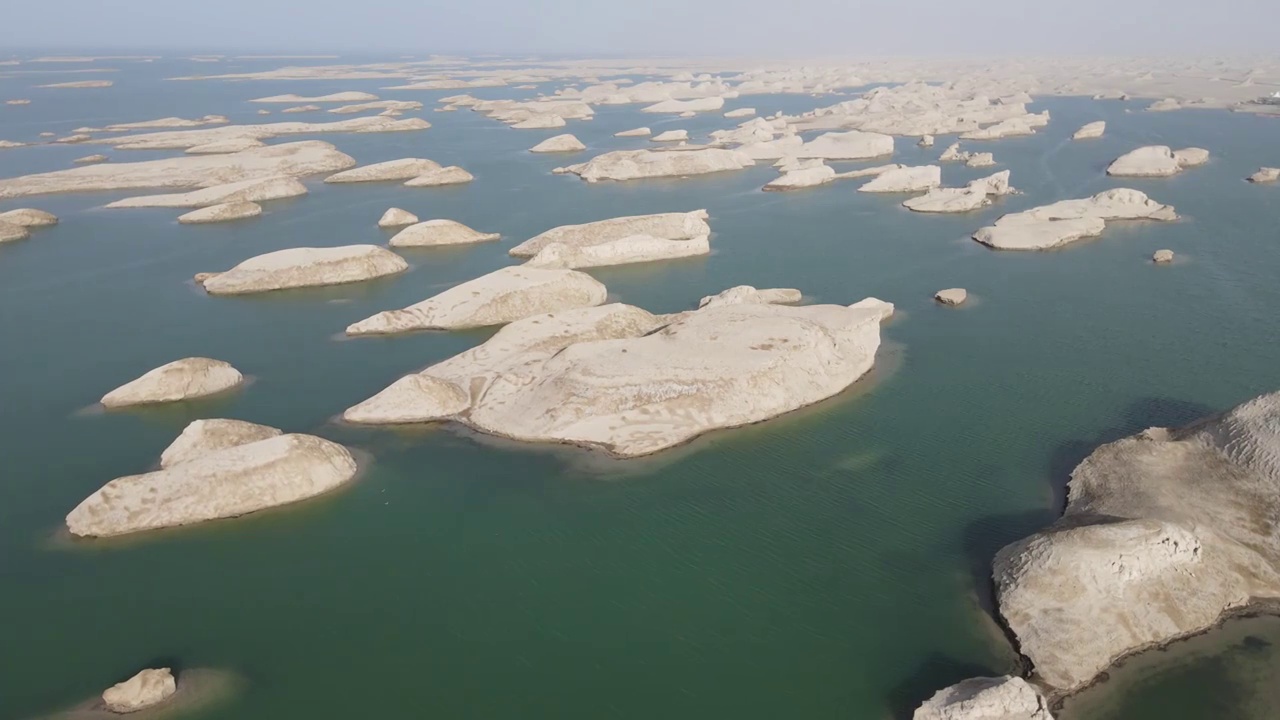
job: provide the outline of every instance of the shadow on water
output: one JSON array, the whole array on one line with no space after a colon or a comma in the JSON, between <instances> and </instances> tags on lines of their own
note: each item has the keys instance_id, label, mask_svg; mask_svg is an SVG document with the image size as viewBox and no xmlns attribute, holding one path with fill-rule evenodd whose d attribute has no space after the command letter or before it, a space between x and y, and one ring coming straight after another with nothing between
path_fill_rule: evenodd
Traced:
<instances>
[{"instance_id":1,"label":"shadow on water","mask_svg":"<svg viewBox=\"0 0 1280 720\"><path fill-rule=\"evenodd\" d=\"M988 676L994 674L991 668L938 654L930 656L908 676L906 680L891 690L888 699L891 716L895 720L909 720L917 707L940 690L969 678Z\"/></svg>"}]
</instances>

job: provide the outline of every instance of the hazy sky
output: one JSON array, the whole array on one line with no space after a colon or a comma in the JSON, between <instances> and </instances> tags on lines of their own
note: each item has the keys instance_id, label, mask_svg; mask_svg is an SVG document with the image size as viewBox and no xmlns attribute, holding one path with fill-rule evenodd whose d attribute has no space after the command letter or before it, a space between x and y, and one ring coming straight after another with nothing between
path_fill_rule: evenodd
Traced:
<instances>
[{"instance_id":1,"label":"hazy sky","mask_svg":"<svg viewBox=\"0 0 1280 720\"><path fill-rule=\"evenodd\" d=\"M1280 0L689 0L258 0L0 0L0 51L26 47L50 47L321 50L387 52L521 52L706 55L1016 54L1280 53Z\"/></svg>"}]
</instances>

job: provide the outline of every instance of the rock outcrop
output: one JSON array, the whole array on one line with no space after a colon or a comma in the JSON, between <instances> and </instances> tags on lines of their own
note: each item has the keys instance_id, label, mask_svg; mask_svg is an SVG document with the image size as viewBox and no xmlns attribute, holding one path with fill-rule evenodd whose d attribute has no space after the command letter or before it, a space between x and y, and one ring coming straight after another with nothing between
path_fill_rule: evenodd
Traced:
<instances>
[{"instance_id":1,"label":"rock outcrop","mask_svg":"<svg viewBox=\"0 0 1280 720\"><path fill-rule=\"evenodd\" d=\"M113 163L87 166L0 180L0 199L51 193L151 188L205 188L215 185L286 176L296 177L337 171L354 165L355 161L328 143L317 141L299 141L227 154L187 156L128 163Z\"/></svg>"},{"instance_id":2,"label":"rock outcrop","mask_svg":"<svg viewBox=\"0 0 1280 720\"><path fill-rule=\"evenodd\" d=\"M29 208L23 208L4 212L0 212L0 243L27 239L30 235L30 229L55 225L58 221L57 217L51 213Z\"/></svg>"},{"instance_id":3,"label":"rock outcrop","mask_svg":"<svg viewBox=\"0 0 1280 720\"><path fill-rule=\"evenodd\" d=\"M254 99L249 102L262 103L282 103L286 104L307 103L352 103L378 100L378 96L366 92L348 91L319 96L310 97L293 94L278 95Z\"/></svg>"},{"instance_id":4,"label":"rock outcrop","mask_svg":"<svg viewBox=\"0 0 1280 720\"><path fill-rule=\"evenodd\" d=\"M689 138L687 130L679 129L673 129L654 135L649 139L653 142L664 142L687 141Z\"/></svg>"},{"instance_id":5,"label":"rock outcrop","mask_svg":"<svg viewBox=\"0 0 1280 720\"><path fill-rule=\"evenodd\" d=\"M464 169L458 166L446 166L438 169L426 172L405 182L404 187L436 187L469 183L474 180L474 176Z\"/></svg>"},{"instance_id":6,"label":"rock outcrop","mask_svg":"<svg viewBox=\"0 0 1280 720\"><path fill-rule=\"evenodd\" d=\"M245 378L236 368L223 361L200 357L190 357L171 362L154 369L106 394L100 401L105 408L116 408L192 400L225 392L241 385Z\"/></svg>"},{"instance_id":7,"label":"rock outcrop","mask_svg":"<svg viewBox=\"0 0 1280 720\"><path fill-rule=\"evenodd\" d=\"M1254 183L1268 183L1280 180L1280 168L1262 167L1255 173L1248 178L1248 181Z\"/></svg>"},{"instance_id":8,"label":"rock outcrop","mask_svg":"<svg viewBox=\"0 0 1280 720\"><path fill-rule=\"evenodd\" d=\"M322 438L300 434L282 434L227 447L210 448L205 452L187 450L186 459L161 470L114 479L80 503L65 517L71 534L82 537L105 537L234 517L303 500L331 491L355 478L358 464L346 448Z\"/></svg>"},{"instance_id":9,"label":"rock outcrop","mask_svg":"<svg viewBox=\"0 0 1280 720\"><path fill-rule=\"evenodd\" d=\"M678 445L708 431L758 422L819 401L844 390L872 367L879 342L879 323L892 312L892 305L871 298L847 307L836 305L788 307L766 303L797 298L794 291L775 294L743 288L722 301L712 297L697 311L657 317L638 308L618 304L539 315L512 323L480 346L399 381L343 415L350 422L377 424L455 420L481 431L525 441L569 443L601 448L622 457L640 456Z\"/></svg>"},{"instance_id":10,"label":"rock outcrop","mask_svg":"<svg viewBox=\"0 0 1280 720\"><path fill-rule=\"evenodd\" d=\"M183 431L162 453L160 463L161 469L167 469L196 459L208 453L282 435L282 431L276 428L244 421L231 419L203 419L191 422Z\"/></svg>"},{"instance_id":11,"label":"rock outcrop","mask_svg":"<svg viewBox=\"0 0 1280 720\"><path fill-rule=\"evenodd\" d=\"M730 119L744 117L750 117L756 115L756 109L747 107L748 108L740 108L728 111L723 114L723 117Z\"/></svg>"},{"instance_id":12,"label":"rock outcrop","mask_svg":"<svg viewBox=\"0 0 1280 720\"><path fill-rule=\"evenodd\" d=\"M967 299L967 291L962 288L951 288L938 291L934 296L935 300L943 305L956 306L963 304Z\"/></svg>"},{"instance_id":13,"label":"rock outcrop","mask_svg":"<svg viewBox=\"0 0 1280 720\"><path fill-rule=\"evenodd\" d=\"M934 165L927 166L904 167L884 172L859 188L858 192L879 193L902 193L926 191L941 185L941 167Z\"/></svg>"},{"instance_id":14,"label":"rock outcrop","mask_svg":"<svg viewBox=\"0 0 1280 720\"><path fill-rule=\"evenodd\" d=\"M376 116L366 116L331 122L308 122L294 121L244 125L232 124L183 130L175 130L99 138L93 142L113 145L118 149L185 149L195 146L241 139L265 140L277 137L304 134L339 133L383 133L425 130L431 126L429 122L419 118L398 119Z\"/></svg>"},{"instance_id":15,"label":"rock outcrop","mask_svg":"<svg viewBox=\"0 0 1280 720\"><path fill-rule=\"evenodd\" d=\"M582 143L572 134L562 134L547 139L530 148L530 152L539 153L547 153L578 152L586 149L586 146Z\"/></svg>"},{"instance_id":16,"label":"rock outcrop","mask_svg":"<svg viewBox=\"0 0 1280 720\"><path fill-rule=\"evenodd\" d=\"M683 213L667 213L621 217L580 224L559 226L543 232L509 250L509 254L515 257L532 258L551 245L561 245L575 249L607 244L634 236L645 236L674 241L684 241L707 238L711 233L706 209Z\"/></svg>"},{"instance_id":17,"label":"rock outcrop","mask_svg":"<svg viewBox=\"0 0 1280 720\"><path fill-rule=\"evenodd\" d=\"M1106 125L1106 121L1096 121L1088 123L1083 126L1073 134L1073 140L1094 139L1102 137L1105 133Z\"/></svg>"},{"instance_id":18,"label":"rock outcrop","mask_svg":"<svg viewBox=\"0 0 1280 720\"><path fill-rule=\"evenodd\" d=\"M0 223L27 228L49 227L58 224L57 216L48 212L31 208L20 208L12 210L0 212Z\"/></svg>"},{"instance_id":19,"label":"rock outcrop","mask_svg":"<svg viewBox=\"0 0 1280 720\"><path fill-rule=\"evenodd\" d=\"M1280 545L1271 523L1280 510L1280 393L1257 397L1227 412L1178 429L1153 428L1098 448L1072 471L1065 515L1050 527L999 551L994 568L1000 612L1041 681L1060 693L1084 687L1116 661L1128 655L1212 628L1224 618L1258 604L1274 608L1280 593Z\"/></svg>"},{"instance_id":20,"label":"rock outcrop","mask_svg":"<svg viewBox=\"0 0 1280 720\"><path fill-rule=\"evenodd\" d=\"M251 138L237 138L221 141L217 141L193 146L186 149L185 153L194 155L235 153L256 148L264 147L265 143L259 140Z\"/></svg>"},{"instance_id":21,"label":"rock outcrop","mask_svg":"<svg viewBox=\"0 0 1280 720\"><path fill-rule=\"evenodd\" d=\"M681 114L687 112L707 112L720 110L724 104L724 97L705 97L686 100L666 100L643 108L640 112L651 113L668 113Z\"/></svg>"},{"instance_id":22,"label":"rock outcrop","mask_svg":"<svg viewBox=\"0 0 1280 720\"><path fill-rule=\"evenodd\" d=\"M95 154L74 159L72 164L89 164L109 161L109 157L103 154Z\"/></svg>"},{"instance_id":23,"label":"rock outcrop","mask_svg":"<svg viewBox=\"0 0 1280 720\"><path fill-rule=\"evenodd\" d=\"M796 158L820 158L828 160L863 160L892 154L894 150L894 142L891 136L872 132L851 131L825 133L799 146L793 154Z\"/></svg>"},{"instance_id":24,"label":"rock outcrop","mask_svg":"<svg viewBox=\"0 0 1280 720\"><path fill-rule=\"evenodd\" d=\"M318 105L309 104L305 105L295 106L283 109L279 111L283 114L291 114L311 112L315 112L323 109Z\"/></svg>"},{"instance_id":25,"label":"rock outcrop","mask_svg":"<svg viewBox=\"0 0 1280 720\"><path fill-rule=\"evenodd\" d=\"M423 330L450 330L500 325L534 315L603 304L608 294L605 286L584 273L571 270L513 266L503 268L449 289L435 296L401 310L385 311L349 326L346 331L348 335L390 334Z\"/></svg>"},{"instance_id":26,"label":"rock outcrop","mask_svg":"<svg viewBox=\"0 0 1280 720\"><path fill-rule=\"evenodd\" d=\"M576 269L658 261L710 254L709 238L705 235L685 240L674 240L646 235L632 235L608 242L578 247L555 243L546 246L525 264L531 267L543 267Z\"/></svg>"},{"instance_id":27,"label":"rock outcrop","mask_svg":"<svg viewBox=\"0 0 1280 720\"><path fill-rule=\"evenodd\" d=\"M445 219L434 219L417 223L405 228L392 237L389 243L392 247L426 247L470 244L498 240L501 236L497 233L485 233L479 232L461 223Z\"/></svg>"},{"instance_id":28,"label":"rock outcrop","mask_svg":"<svg viewBox=\"0 0 1280 720\"><path fill-rule=\"evenodd\" d=\"M110 203L104 207L113 208L169 207L176 208L205 207L214 205L249 202L257 203L306 195L308 191L305 185L295 178L276 176L217 185L185 193L155 195L127 198Z\"/></svg>"},{"instance_id":29,"label":"rock outcrop","mask_svg":"<svg viewBox=\"0 0 1280 720\"><path fill-rule=\"evenodd\" d=\"M62 89L79 89L102 88L112 87L115 82L108 80L86 80L84 81L76 81L48 84L36 86L41 88Z\"/></svg>"},{"instance_id":30,"label":"rock outcrop","mask_svg":"<svg viewBox=\"0 0 1280 720\"><path fill-rule=\"evenodd\" d=\"M911 198L903 202L903 206L916 212L939 213L955 213L972 211L991 204L992 198L1017 193L1009 183L1010 171L1006 170L987 177L973 180L963 188L934 188L924 195Z\"/></svg>"},{"instance_id":31,"label":"rock outcrop","mask_svg":"<svg viewBox=\"0 0 1280 720\"><path fill-rule=\"evenodd\" d=\"M956 142L947 147L939 158L939 162L966 162L974 156L974 153L963 151L960 148L960 143Z\"/></svg>"},{"instance_id":32,"label":"rock outcrop","mask_svg":"<svg viewBox=\"0 0 1280 720\"><path fill-rule=\"evenodd\" d=\"M196 280L209 293L215 295L231 295L257 293L280 290L354 283L404 272L409 267L403 258L381 247L370 245L352 245L326 248L302 247L277 251L253 257L225 272L197 274Z\"/></svg>"},{"instance_id":33,"label":"rock outcrop","mask_svg":"<svg viewBox=\"0 0 1280 720\"><path fill-rule=\"evenodd\" d=\"M113 686L102 693L102 700L107 710L116 713L131 713L153 706L165 701L176 692L176 682L169 668L143 670L127 680Z\"/></svg>"},{"instance_id":34,"label":"rock outcrop","mask_svg":"<svg viewBox=\"0 0 1280 720\"><path fill-rule=\"evenodd\" d=\"M976 168L982 168L994 166L996 162L992 153L988 152L971 153L965 164L967 167Z\"/></svg>"},{"instance_id":35,"label":"rock outcrop","mask_svg":"<svg viewBox=\"0 0 1280 720\"><path fill-rule=\"evenodd\" d=\"M1140 191L1121 188L1106 191L1087 199L1062 201L1018 213L1004 215L992 226L982 228L972 236L975 240L994 249L1009 250L1042 250L1060 246L1082 238L1101 235L1108 220L1146 220L1169 221L1177 219L1174 207L1153 201Z\"/></svg>"},{"instance_id":36,"label":"rock outcrop","mask_svg":"<svg viewBox=\"0 0 1280 720\"><path fill-rule=\"evenodd\" d=\"M607 180L619 181L649 178L690 176L737 170L754 165L754 159L739 151L715 148L705 148L696 150L676 150L660 151L654 150L616 151L602 154L584 163L561 168L559 172L576 174L588 182Z\"/></svg>"},{"instance_id":37,"label":"rock outcrop","mask_svg":"<svg viewBox=\"0 0 1280 720\"><path fill-rule=\"evenodd\" d=\"M419 222L419 218L414 214L399 208L392 207L388 209L378 221L378 227L383 228L390 228L401 227L415 224Z\"/></svg>"},{"instance_id":38,"label":"rock outcrop","mask_svg":"<svg viewBox=\"0 0 1280 720\"><path fill-rule=\"evenodd\" d=\"M1161 264L1171 263L1174 259L1174 255L1173 251L1166 249L1161 249L1153 253L1152 260L1154 263Z\"/></svg>"},{"instance_id":39,"label":"rock outcrop","mask_svg":"<svg viewBox=\"0 0 1280 720\"><path fill-rule=\"evenodd\" d=\"M325 183L343 183L401 181L412 179L438 170L442 167L436 162L422 158L406 158L357 167L325 177Z\"/></svg>"},{"instance_id":40,"label":"rock outcrop","mask_svg":"<svg viewBox=\"0 0 1280 720\"><path fill-rule=\"evenodd\" d=\"M629 130L622 131L614 133L614 137L646 137L652 134L651 128L646 127L642 127Z\"/></svg>"},{"instance_id":41,"label":"rock outcrop","mask_svg":"<svg viewBox=\"0 0 1280 720\"><path fill-rule=\"evenodd\" d=\"M178 217L178 222L182 224L199 224L225 222L256 217L262 214L263 210L258 203L247 201L225 203L208 206L184 214Z\"/></svg>"},{"instance_id":42,"label":"rock outcrop","mask_svg":"<svg viewBox=\"0 0 1280 720\"><path fill-rule=\"evenodd\" d=\"M1007 137L1030 135L1035 133L1035 125L1029 121L1030 115L1009 118L983 128L962 133L959 138L966 140L992 140Z\"/></svg>"},{"instance_id":43,"label":"rock outcrop","mask_svg":"<svg viewBox=\"0 0 1280 720\"><path fill-rule=\"evenodd\" d=\"M1209 152L1199 148L1188 148L1174 152L1167 146L1146 146L1134 150L1116 159L1107 169L1107 175L1122 177L1165 177L1177 174L1186 168L1202 164L1208 160Z\"/></svg>"},{"instance_id":44,"label":"rock outcrop","mask_svg":"<svg viewBox=\"0 0 1280 720\"><path fill-rule=\"evenodd\" d=\"M1053 720L1048 707L1048 703L1041 693L1023 679L1016 677L1005 676L972 678L941 690L917 709L912 720Z\"/></svg>"}]
</instances>

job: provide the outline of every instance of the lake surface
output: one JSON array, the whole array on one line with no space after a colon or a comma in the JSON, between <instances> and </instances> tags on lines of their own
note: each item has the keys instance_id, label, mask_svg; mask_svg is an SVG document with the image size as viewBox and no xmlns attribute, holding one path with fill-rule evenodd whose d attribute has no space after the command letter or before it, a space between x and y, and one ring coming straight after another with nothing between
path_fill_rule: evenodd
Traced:
<instances>
[{"instance_id":1,"label":"lake surface","mask_svg":"<svg viewBox=\"0 0 1280 720\"><path fill-rule=\"evenodd\" d=\"M1216 111L1141 113L1145 103L1041 98L1054 120L1036 136L967 145L992 152L1024 193L972 214L928 217L903 210L900 196L858 194L856 179L793 194L758 191L776 172L765 163L748 170L685 180L588 184L551 168L648 141L611 137L628 127L687 128L695 138L739 120L640 115L639 106L601 106L595 119L552 131L517 131L472 112L430 113L445 91L378 91L399 81L175 82L174 75L269 69L296 61L160 62L0 67L0 99L31 97L31 106L0 106L0 139L24 141L86 125L219 113L237 122L335 119L326 113L259 117L252 97L359 90L424 102L432 129L411 133L321 136L364 164L414 155L468 168L476 182L449 189L412 189L393 184L327 186L312 177L309 196L268 205L262 218L229 225L177 226L173 209L103 210L102 204L137 192L78 194L0 201L0 211L29 205L58 213L62 223L0 250L0 720L21 720L73 705L148 665L228 669L243 678L242 691L198 717L234 720L335 717L539 718L902 718L937 689L970 676L1014 671L1016 656L990 616L989 561L997 549L1055 519L1069 470L1099 444L1153 425L1180 424L1279 387L1280 188L1242 182L1260 165L1280 165L1280 121ZM384 339L336 340L345 325L512 263L505 250L550 227L623 215L708 209L713 256L592 272L617 300L658 312L680 311L733 284L801 288L811 301L848 304L872 295L896 304L875 373L839 397L767 423L720 433L646 460L614 462L586 452L496 442L453 429L356 430L332 418L401 376L482 342L490 332L431 333ZM115 542L70 542L57 536L66 512L111 478L145 471L191 419L228 416L340 440L372 457L370 471L352 487L297 507ZM408 252L409 274L357 286L241 298L206 297L189 279L274 249L386 242L375 221L391 205L503 234L503 241L462 249ZM966 236L1003 213L1124 186L1141 189L1185 216L1178 224L1112 223L1103 238L1047 253L992 253ZM225 399L144 412L86 412L107 391L162 363L194 354L226 359L255 381ZM1270 653L1234 653L1231 683L1188 660L1177 682L1226 703L1166 705L1166 682L1113 683L1105 705L1129 720L1241 716L1263 696L1231 690L1276 664ZM1142 144L1208 147L1214 160L1174 178L1117 182L1102 172L1113 157ZM115 163L178 154L83 144L0 149L0 177L67 168L73 158L104 151ZM842 97L746 96L725 105L797 113ZM574 156L527 154L527 148L559 132L573 132L590 150ZM110 77L112 89L34 90L37 83ZM926 151L901 138L893 162L924 164L949 142ZM934 291L967 287L972 301L960 310L935 306ZM1096 118L1109 122L1105 139L1071 143L1070 134ZM944 165L947 186L992 172ZM469 91L484 98L533 96L537 91L493 88ZM1172 267L1148 261L1159 247L1178 253ZM113 67L114 73L13 73Z\"/></svg>"}]
</instances>

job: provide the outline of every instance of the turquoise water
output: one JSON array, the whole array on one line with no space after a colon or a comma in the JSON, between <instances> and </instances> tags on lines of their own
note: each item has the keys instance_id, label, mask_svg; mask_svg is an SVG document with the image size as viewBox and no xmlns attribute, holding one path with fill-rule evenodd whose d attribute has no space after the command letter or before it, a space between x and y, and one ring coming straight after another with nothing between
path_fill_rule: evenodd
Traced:
<instances>
[{"instance_id":1,"label":"turquoise water","mask_svg":"<svg viewBox=\"0 0 1280 720\"><path fill-rule=\"evenodd\" d=\"M1025 193L963 217L909 214L896 197L856 194L856 180L797 193L759 193L770 167L687 180L590 185L548 170L604 150L646 145L611 133L640 125L701 133L734 123L714 115L685 119L640 115L637 106L606 107L563 130L517 131L471 112L430 113L442 92L381 92L383 98L423 100L432 128L421 133L319 136L365 163L416 155L468 168L476 182L452 189L309 184L310 196L269 205L261 219L226 226L178 227L174 210L101 210L124 192L0 200L0 211L28 205L58 213L61 224L0 248L0 611L0 720L22 719L70 705L154 662L231 670L245 679L241 693L199 717L249 720L299 717L598 718L901 718L936 689L968 676L1013 671L1016 657L987 613L991 554L1056 517L1067 472L1097 444L1151 425L1178 424L1280 386L1280 345L1273 341L1280 302L1280 189L1241 181L1261 165L1278 165L1276 120L1217 112L1127 113L1143 104L1044 98L1054 121L1037 136L985 143ZM487 331L337 341L345 325L511 263L506 248L552 226L620 215L708 208L714 232L711 257L592 272L616 299L657 311L677 311L731 285L800 287L814 302L850 303L872 294L897 305L877 371L845 395L765 424L711 435L653 459L611 462L585 452L500 443L446 427L397 432L342 428L331 418L404 374L482 342ZM112 477L145 471L189 420L227 416L330 437L368 453L373 467L357 485L298 507L119 542L71 544L55 537L67 510ZM113 89L44 91L31 85L93 76L0 74L0 98L32 97L31 106L0 106L0 139L31 141L42 131L210 112L258 123L254 96L376 89L396 81L172 82L171 75L234 71L226 64L110 62ZM188 280L273 249L386 241L374 223L389 205L503 234L502 242L465 249L406 253L411 273L359 286L245 298L210 298ZM1172 179L1124 182L1176 207L1186 219L1174 224L1114 224L1103 238L1050 253L994 254L965 237L1002 213L1121 186L1102 171L1117 154L1145 143L1208 147L1214 161ZM148 369L188 354L229 360L256 381L230 398L147 412L85 413L102 394ZM0 150L0 176L67 168L72 158L103 151L119 162L173 154L79 145ZM725 106L797 112L841 99L751 95ZM526 148L564 130L578 135L590 151L573 157L528 155ZM1140 686L1125 701L1129 719L1169 717ZM921 164L942 150L899 139L895 162ZM965 286L974 300L961 310L934 306L933 291ZM1109 121L1106 139L1072 144L1070 133L1095 118ZM943 179L952 186L988 172L947 165ZM1155 268L1150 253L1167 246L1180 260ZM489 87L479 97L521 97L536 92ZM333 119L328 113L278 116L265 119ZM239 62L241 71L285 63Z\"/></svg>"}]
</instances>

